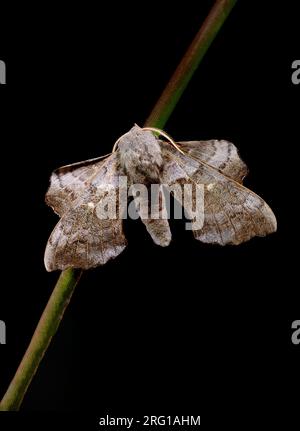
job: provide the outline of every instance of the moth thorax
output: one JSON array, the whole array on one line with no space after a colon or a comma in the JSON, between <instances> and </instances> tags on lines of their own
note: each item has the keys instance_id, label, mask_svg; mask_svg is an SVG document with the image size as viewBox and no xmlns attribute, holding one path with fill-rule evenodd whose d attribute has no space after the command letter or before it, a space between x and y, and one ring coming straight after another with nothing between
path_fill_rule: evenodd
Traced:
<instances>
[{"instance_id":1,"label":"moth thorax","mask_svg":"<svg viewBox=\"0 0 300 431\"><path fill-rule=\"evenodd\" d=\"M120 158L120 162L125 172L134 183L148 183L159 182L160 171L163 163L160 145L158 141L151 132L143 130L137 126L134 126L127 134L122 137L119 143Z\"/></svg>"}]
</instances>

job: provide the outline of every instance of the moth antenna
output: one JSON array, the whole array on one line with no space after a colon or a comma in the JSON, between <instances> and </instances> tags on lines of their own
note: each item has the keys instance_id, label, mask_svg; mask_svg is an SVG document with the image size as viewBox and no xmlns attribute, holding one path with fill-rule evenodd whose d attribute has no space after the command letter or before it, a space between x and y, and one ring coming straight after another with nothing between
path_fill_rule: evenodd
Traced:
<instances>
[{"instance_id":1,"label":"moth antenna","mask_svg":"<svg viewBox=\"0 0 300 431\"><path fill-rule=\"evenodd\" d=\"M151 127L145 127L141 129L143 130L150 131L157 133L160 136L162 136L166 138L174 147L174 148L178 150L181 154L186 155L184 151L179 147L173 139L172 137L162 130L157 128ZM130 133L131 132L126 132L126 133L120 136L115 143L113 147L112 152L111 154L117 151L119 143L122 138Z\"/></svg>"},{"instance_id":2,"label":"moth antenna","mask_svg":"<svg viewBox=\"0 0 300 431\"><path fill-rule=\"evenodd\" d=\"M172 138L172 137L162 130L157 128L151 127L145 127L141 129L143 130L152 131L156 133L160 136L162 136L166 138L174 147L176 149L181 153L184 155L186 155L182 149L178 146Z\"/></svg>"},{"instance_id":3,"label":"moth antenna","mask_svg":"<svg viewBox=\"0 0 300 431\"><path fill-rule=\"evenodd\" d=\"M102 156L98 157L98 159L102 159L107 157L113 154L111 153L113 152L106 154Z\"/></svg>"},{"instance_id":4,"label":"moth antenna","mask_svg":"<svg viewBox=\"0 0 300 431\"><path fill-rule=\"evenodd\" d=\"M118 147L119 142L122 138L130 133L131 132L126 132L126 133L120 136L115 143L112 150L112 153L116 152Z\"/></svg>"}]
</instances>

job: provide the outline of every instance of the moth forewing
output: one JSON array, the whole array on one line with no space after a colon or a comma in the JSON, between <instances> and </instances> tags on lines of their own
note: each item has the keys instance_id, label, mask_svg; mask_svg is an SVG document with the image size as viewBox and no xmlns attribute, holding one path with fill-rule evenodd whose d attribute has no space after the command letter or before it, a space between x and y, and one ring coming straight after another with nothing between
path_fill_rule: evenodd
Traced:
<instances>
[{"instance_id":1,"label":"moth forewing","mask_svg":"<svg viewBox=\"0 0 300 431\"><path fill-rule=\"evenodd\" d=\"M200 215L200 230L197 225L191 226L194 232L195 238L204 242L214 243L222 245L229 244L239 244L250 239L254 236L263 236L276 231L276 219L273 213L265 202L257 195L236 181L223 174L220 170L206 163L191 157L177 153L173 149L169 149L164 148L163 152L165 164L162 176L164 181L170 185L179 184L179 185L190 184L204 185L204 217L202 224Z\"/></svg>"}]
</instances>

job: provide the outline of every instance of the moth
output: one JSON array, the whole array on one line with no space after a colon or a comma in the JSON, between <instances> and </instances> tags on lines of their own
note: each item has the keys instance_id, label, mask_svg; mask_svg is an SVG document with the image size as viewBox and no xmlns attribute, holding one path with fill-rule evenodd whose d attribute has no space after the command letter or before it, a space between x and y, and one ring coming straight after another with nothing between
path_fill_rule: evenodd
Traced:
<instances>
[{"instance_id":1,"label":"moth","mask_svg":"<svg viewBox=\"0 0 300 431\"><path fill-rule=\"evenodd\" d=\"M52 173L45 202L59 215L60 219L49 238L45 253L45 266L48 271L76 268L88 269L102 265L119 255L125 248L127 244L123 231L123 218L100 219L97 215L96 206L103 200L118 195L119 181L120 176L127 176L128 185L138 183L149 187L154 184L178 185L183 188L185 184L198 184L204 188L204 218L202 228L192 226L194 237L201 242L222 245L231 244L236 245L249 240L255 236L264 236L277 230L276 219L272 211L263 199L244 186L242 182L248 171L246 166L239 156L237 149L232 143L224 140L193 141L172 143L158 138L152 131L135 126L119 139L114 152L106 158L97 158L61 167ZM155 210L155 217L149 218L140 212L140 218L155 243L161 246L168 246L171 240L171 234L168 220L160 216L164 210L164 202L161 198Z\"/></svg>"}]
</instances>

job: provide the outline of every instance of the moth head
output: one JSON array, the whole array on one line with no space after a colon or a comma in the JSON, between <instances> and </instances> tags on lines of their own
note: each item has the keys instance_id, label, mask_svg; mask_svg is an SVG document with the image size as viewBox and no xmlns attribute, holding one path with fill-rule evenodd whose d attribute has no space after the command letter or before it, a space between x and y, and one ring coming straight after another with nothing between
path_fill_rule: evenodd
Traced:
<instances>
[{"instance_id":1,"label":"moth head","mask_svg":"<svg viewBox=\"0 0 300 431\"><path fill-rule=\"evenodd\" d=\"M114 148L118 148L120 156L121 163L127 172L132 171L134 167L147 168L150 170L161 167L163 162L161 152L161 148L158 140L151 131L142 129L142 128L135 124L128 132L119 138Z\"/></svg>"},{"instance_id":2,"label":"moth head","mask_svg":"<svg viewBox=\"0 0 300 431\"><path fill-rule=\"evenodd\" d=\"M126 133L119 138L116 142L113 148L113 152L119 149L121 150L125 148L123 147L129 146L133 147L138 145L142 141L146 140L155 145L156 141L155 137L151 132L147 131L140 127L136 124L134 124L134 126Z\"/></svg>"}]
</instances>

